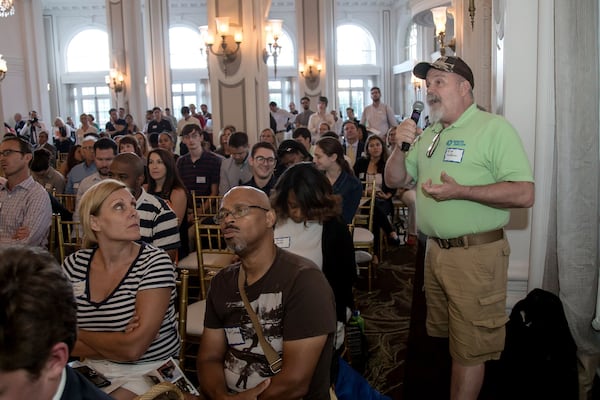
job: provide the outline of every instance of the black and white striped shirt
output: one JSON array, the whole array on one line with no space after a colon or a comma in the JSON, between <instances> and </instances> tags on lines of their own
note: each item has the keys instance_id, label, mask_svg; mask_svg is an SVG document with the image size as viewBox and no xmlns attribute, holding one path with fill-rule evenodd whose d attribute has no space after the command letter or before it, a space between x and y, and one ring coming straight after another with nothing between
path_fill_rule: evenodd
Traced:
<instances>
[{"instance_id":1,"label":"black and white striped shirt","mask_svg":"<svg viewBox=\"0 0 600 400\"><path fill-rule=\"evenodd\" d=\"M135 313L136 297L138 292L149 289L164 288L172 288L169 305L158 334L145 353L137 362L158 361L167 359L172 356L177 356L179 349L179 338L174 304L176 296L174 267L168 255L162 250L147 244L143 243L137 257L133 262L124 278L110 295L102 301L97 303L90 300L89 285L89 272L92 259L96 249L84 249L70 255L63 261L63 268L68 278L72 283L77 304L77 312L78 328L93 331L122 332Z\"/></svg>"},{"instance_id":2,"label":"black and white striped shirt","mask_svg":"<svg viewBox=\"0 0 600 400\"><path fill-rule=\"evenodd\" d=\"M180 247L180 240L177 216L163 199L148 193L142 188L142 193L136 201L136 208L140 217L140 226L141 240L154 246L166 250L176 249Z\"/></svg>"}]
</instances>

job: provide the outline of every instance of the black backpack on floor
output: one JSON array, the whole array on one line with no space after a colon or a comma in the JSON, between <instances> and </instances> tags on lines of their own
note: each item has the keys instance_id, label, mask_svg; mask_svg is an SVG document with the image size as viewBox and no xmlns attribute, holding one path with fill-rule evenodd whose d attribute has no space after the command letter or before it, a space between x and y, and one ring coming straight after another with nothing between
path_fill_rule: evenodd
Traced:
<instances>
[{"instance_id":1,"label":"black backpack on floor","mask_svg":"<svg viewBox=\"0 0 600 400\"><path fill-rule=\"evenodd\" d=\"M506 327L506 338L505 347L500 360L493 368L498 375L495 379L497 399L554 399L569 400L578 398L578 381L576 345L570 332L561 301L556 295L541 289L534 289L526 297L515 304Z\"/></svg>"}]
</instances>

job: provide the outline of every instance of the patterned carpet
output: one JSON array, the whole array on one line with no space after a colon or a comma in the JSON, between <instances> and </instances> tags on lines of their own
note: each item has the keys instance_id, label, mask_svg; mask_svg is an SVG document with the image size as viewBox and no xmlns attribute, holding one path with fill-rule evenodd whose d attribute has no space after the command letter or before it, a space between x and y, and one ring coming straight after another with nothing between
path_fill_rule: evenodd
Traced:
<instances>
[{"instance_id":1,"label":"patterned carpet","mask_svg":"<svg viewBox=\"0 0 600 400\"><path fill-rule=\"evenodd\" d=\"M411 312L412 297L415 268L415 252L407 247L400 247L386 254L385 261L377 267L376 277L373 283L373 290L369 293L367 289L366 277L359 278L355 295L357 306L365 321L365 329L369 350L369 357L364 375L374 388L393 399L402 399L403 383L405 371Z\"/></svg>"}]
</instances>

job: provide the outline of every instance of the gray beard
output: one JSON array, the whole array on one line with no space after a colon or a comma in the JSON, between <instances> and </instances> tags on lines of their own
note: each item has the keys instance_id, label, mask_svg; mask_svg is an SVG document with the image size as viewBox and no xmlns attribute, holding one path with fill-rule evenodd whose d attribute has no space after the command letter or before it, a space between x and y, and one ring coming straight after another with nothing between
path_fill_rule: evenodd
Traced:
<instances>
[{"instance_id":1,"label":"gray beard","mask_svg":"<svg viewBox=\"0 0 600 400\"><path fill-rule=\"evenodd\" d=\"M439 107L437 110L431 110L429 116L430 121L433 125L434 124L440 121L442 117L442 111Z\"/></svg>"}]
</instances>

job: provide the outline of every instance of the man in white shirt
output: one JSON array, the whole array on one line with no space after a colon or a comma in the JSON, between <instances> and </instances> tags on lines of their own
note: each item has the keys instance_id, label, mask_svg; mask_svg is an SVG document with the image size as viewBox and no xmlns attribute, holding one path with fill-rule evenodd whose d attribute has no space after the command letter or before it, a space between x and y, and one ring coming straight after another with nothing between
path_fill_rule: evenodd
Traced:
<instances>
[{"instance_id":1,"label":"man in white shirt","mask_svg":"<svg viewBox=\"0 0 600 400\"><path fill-rule=\"evenodd\" d=\"M373 87L370 92L372 104L366 107L363 111L360 122L361 124L366 126L369 131L377 134L384 139L384 135L386 134L390 127L398 125L397 124L394 113L390 106L381 102L381 95L379 87Z\"/></svg>"},{"instance_id":2,"label":"man in white shirt","mask_svg":"<svg viewBox=\"0 0 600 400\"><path fill-rule=\"evenodd\" d=\"M312 136L313 143L316 143L320 138L319 126L323 122L327 123L331 130L339 134L341 125L341 120L338 116L336 111L334 110L327 114L328 99L324 96L320 96L318 100L318 108L317 112L312 114L309 119L308 126Z\"/></svg>"},{"instance_id":3,"label":"man in white shirt","mask_svg":"<svg viewBox=\"0 0 600 400\"><path fill-rule=\"evenodd\" d=\"M274 129L276 134L277 141L280 142L285 139L289 139L285 135L289 126L291 126L294 122L296 117L297 116L283 109L279 108L276 102L273 101L269 103L270 113L276 124L276 129Z\"/></svg>"}]
</instances>

